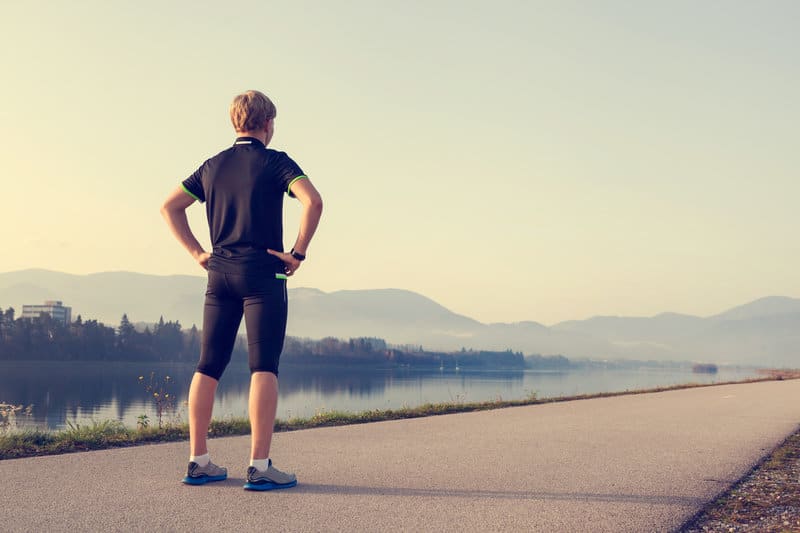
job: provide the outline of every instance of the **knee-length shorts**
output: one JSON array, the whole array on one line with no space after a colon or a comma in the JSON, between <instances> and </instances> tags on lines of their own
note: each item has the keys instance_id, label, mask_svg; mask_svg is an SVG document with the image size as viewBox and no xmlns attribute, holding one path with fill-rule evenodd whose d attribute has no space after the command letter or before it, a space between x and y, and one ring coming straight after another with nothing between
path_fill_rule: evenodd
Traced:
<instances>
[{"instance_id":1,"label":"knee-length shorts","mask_svg":"<svg viewBox=\"0 0 800 533\"><path fill-rule=\"evenodd\" d=\"M243 315L247 335L249 367L251 372L267 371L277 375L280 356L284 342L287 318L287 290L285 277L273 274L231 274L208 270L208 283L204 307L201 350L197 371L213 378L219 380L230 360Z\"/></svg>"}]
</instances>

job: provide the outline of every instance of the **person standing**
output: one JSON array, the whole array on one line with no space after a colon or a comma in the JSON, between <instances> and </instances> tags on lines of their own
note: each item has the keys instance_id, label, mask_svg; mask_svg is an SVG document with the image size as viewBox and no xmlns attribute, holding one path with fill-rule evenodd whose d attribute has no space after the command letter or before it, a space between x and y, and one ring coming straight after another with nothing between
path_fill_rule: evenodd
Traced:
<instances>
[{"instance_id":1,"label":"person standing","mask_svg":"<svg viewBox=\"0 0 800 533\"><path fill-rule=\"evenodd\" d=\"M233 145L207 160L166 198L161 210L169 228L181 244L207 272L208 282L205 298L200 359L189 389L190 456L185 483L195 485L227 479L227 470L211 462L207 446L207 435L218 381L229 363L242 317L245 321L250 372L249 413L251 428L251 459L244 488L250 490L268 490L296 486L296 475L275 469L269 455L278 400L278 368L285 335L287 315L287 279L300 268L320 219L323 205L320 195L303 171L286 153L267 148L273 136L276 108L264 93L251 90L236 96L230 106L230 117L237 136ZM298 236L290 253L283 252L283 194L299 199L302 207ZM196 201L205 204L212 247L211 252L206 252L191 232L185 210Z\"/></svg>"}]
</instances>

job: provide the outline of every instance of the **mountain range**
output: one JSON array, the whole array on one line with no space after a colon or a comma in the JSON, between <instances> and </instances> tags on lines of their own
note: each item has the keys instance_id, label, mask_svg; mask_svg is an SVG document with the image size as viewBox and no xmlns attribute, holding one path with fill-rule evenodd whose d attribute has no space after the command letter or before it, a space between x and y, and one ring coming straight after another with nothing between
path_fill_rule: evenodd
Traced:
<instances>
[{"instance_id":1,"label":"mountain range","mask_svg":"<svg viewBox=\"0 0 800 533\"><path fill-rule=\"evenodd\" d=\"M574 358L682 361L791 367L800 367L800 299L778 296L765 297L709 317L664 313L651 317L627 317L605 316L562 322L548 327L535 322L499 323L486 324L453 312L421 294L402 289L348 290L327 293L313 288L289 289L290 309L288 335L316 338L329 336L341 338L368 336L382 338L393 344L409 344L437 350L472 349L511 350L548 355L559 354ZM60 300L73 309L73 317L95 318L109 325L118 324L124 312L134 322L156 322L161 315L167 320L179 320L184 327L201 326L205 278L198 276L159 276L125 272L107 272L85 275L75 275L45 270L31 269L0 274L0 308L14 307L20 316L23 304L41 303L45 300Z\"/></svg>"}]
</instances>

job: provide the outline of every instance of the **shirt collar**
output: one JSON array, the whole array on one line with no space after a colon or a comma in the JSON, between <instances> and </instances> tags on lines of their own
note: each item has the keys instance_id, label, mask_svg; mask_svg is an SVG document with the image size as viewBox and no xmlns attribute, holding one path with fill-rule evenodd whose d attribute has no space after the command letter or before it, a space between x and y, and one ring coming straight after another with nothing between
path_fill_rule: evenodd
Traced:
<instances>
[{"instance_id":1,"label":"shirt collar","mask_svg":"<svg viewBox=\"0 0 800 533\"><path fill-rule=\"evenodd\" d=\"M234 143L234 146L247 146L247 145L259 147L265 147L264 143L259 140L260 139L244 136L246 137L237 137Z\"/></svg>"}]
</instances>

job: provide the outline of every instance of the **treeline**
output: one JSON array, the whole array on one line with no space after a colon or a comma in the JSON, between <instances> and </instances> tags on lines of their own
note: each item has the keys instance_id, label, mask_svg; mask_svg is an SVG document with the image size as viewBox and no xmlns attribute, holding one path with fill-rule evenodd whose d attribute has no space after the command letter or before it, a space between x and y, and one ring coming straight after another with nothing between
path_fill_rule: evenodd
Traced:
<instances>
[{"instance_id":1,"label":"treeline","mask_svg":"<svg viewBox=\"0 0 800 533\"><path fill-rule=\"evenodd\" d=\"M525 356L525 361L526 367L541 370L561 370L569 368L574 365L569 359L562 355L543 356L539 354L535 354L531 355Z\"/></svg>"},{"instance_id":2,"label":"treeline","mask_svg":"<svg viewBox=\"0 0 800 533\"><path fill-rule=\"evenodd\" d=\"M475 351L463 349L458 352L425 351L421 346L409 345L396 346L387 344L385 340L377 338L353 338L345 340L330 337L319 340L289 338L285 340L282 362L295 363L379 363L390 366L433 367L452 369L463 368L521 369L525 367L525 359L522 353L510 351Z\"/></svg>"},{"instance_id":3,"label":"treeline","mask_svg":"<svg viewBox=\"0 0 800 533\"><path fill-rule=\"evenodd\" d=\"M118 327L111 327L95 320L83 320L80 314L75 321L69 324L53 319L47 313L35 318L16 318L14 309L10 308L5 311L0 310L0 360L47 360L66 361L75 360L98 361L148 360L155 361L195 361L199 353L200 341L199 333L196 327L184 332L178 322L164 321L163 317L151 327L139 332L124 314Z\"/></svg>"},{"instance_id":4,"label":"treeline","mask_svg":"<svg viewBox=\"0 0 800 533\"><path fill-rule=\"evenodd\" d=\"M188 331L183 329L178 321L164 321L163 316L155 325L137 328L124 314L117 327L111 327L94 320L83 320L80 315L71 324L65 324L45 314L37 318L15 318L14 308L0 311L0 360L117 361L135 361L194 362L198 359L200 350L200 333L194 324ZM540 355L524 356L521 352L505 351L476 351L463 348L456 352L425 351L420 345L390 345L383 339L366 337L344 340L330 337L319 340L286 337L281 358L284 364L367 364L371 365L452 369L521 369L525 368L564 369L570 366L570 361L561 356L544 357ZM240 337L237 341L232 356L234 360L247 358L246 342Z\"/></svg>"}]
</instances>

